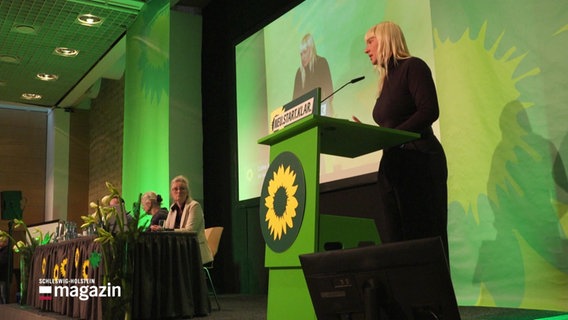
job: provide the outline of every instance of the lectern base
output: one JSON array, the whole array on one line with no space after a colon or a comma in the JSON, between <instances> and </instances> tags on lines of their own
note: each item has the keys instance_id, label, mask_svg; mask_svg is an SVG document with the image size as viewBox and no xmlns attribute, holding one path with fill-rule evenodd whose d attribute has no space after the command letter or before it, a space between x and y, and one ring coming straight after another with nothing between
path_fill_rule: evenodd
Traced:
<instances>
[{"instance_id":1,"label":"lectern base","mask_svg":"<svg viewBox=\"0 0 568 320\"><path fill-rule=\"evenodd\" d=\"M267 307L267 320L279 320L300 319L304 320L317 319L315 313L304 276L301 267L291 267L286 269L278 268L273 268L269 269L269 291Z\"/></svg>"}]
</instances>

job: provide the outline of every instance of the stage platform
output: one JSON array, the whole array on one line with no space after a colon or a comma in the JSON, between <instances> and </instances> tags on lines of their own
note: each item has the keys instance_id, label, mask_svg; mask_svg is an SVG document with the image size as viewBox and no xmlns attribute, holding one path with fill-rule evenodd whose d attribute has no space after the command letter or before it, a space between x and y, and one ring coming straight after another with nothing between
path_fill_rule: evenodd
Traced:
<instances>
[{"instance_id":1,"label":"stage platform","mask_svg":"<svg viewBox=\"0 0 568 320\"><path fill-rule=\"evenodd\" d=\"M213 310L209 316L196 318L194 319L229 320L266 320L266 296L262 295L220 295L221 311ZM564 312L540 310L531 310L507 308L477 307L469 306L461 306L459 309L462 320L568 320L568 312ZM46 312L41 312L36 309L15 304L0 305L0 319L13 320L67 320L72 319L54 313Z\"/></svg>"}]
</instances>

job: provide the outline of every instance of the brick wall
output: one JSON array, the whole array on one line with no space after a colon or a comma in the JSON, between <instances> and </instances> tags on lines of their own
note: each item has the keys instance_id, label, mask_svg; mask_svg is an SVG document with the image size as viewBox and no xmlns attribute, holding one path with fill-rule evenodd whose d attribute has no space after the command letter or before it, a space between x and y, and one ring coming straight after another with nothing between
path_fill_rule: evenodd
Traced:
<instances>
[{"instance_id":1,"label":"brick wall","mask_svg":"<svg viewBox=\"0 0 568 320\"><path fill-rule=\"evenodd\" d=\"M67 218L67 220L74 221L79 226L83 224L81 216L88 214L91 211L88 206L89 200L88 194L89 188L89 134L90 130L89 125L90 110L76 109L70 115L70 119L69 158Z\"/></svg>"},{"instance_id":2,"label":"brick wall","mask_svg":"<svg viewBox=\"0 0 568 320\"><path fill-rule=\"evenodd\" d=\"M97 98L92 101L90 116L90 125L89 190L89 202L100 200L102 196L108 193L105 186L106 181L110 182L121 191L122 181L122 157L123 135L124 95L124 78L117 80L102 79L101 88Z\"/></svg>"},{"instance_id":3,"label":"brick wall","mask_svg":"<svg viewBox=\"0 0 568 320\"><path fill-rule=\"evenodd\" d=\"M45 199L46 163L47 112L25 111L13 109L0 109L0 191L22 191L22 196L25 202L23 217L27 224L39 223L44 221Z\"/></svg>"}]
</instances>

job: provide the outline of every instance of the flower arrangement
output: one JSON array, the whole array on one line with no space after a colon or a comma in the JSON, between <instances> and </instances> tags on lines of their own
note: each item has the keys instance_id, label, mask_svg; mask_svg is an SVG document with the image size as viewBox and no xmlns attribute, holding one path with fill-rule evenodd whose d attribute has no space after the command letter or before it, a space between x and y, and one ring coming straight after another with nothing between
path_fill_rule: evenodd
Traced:
<instances>
[{"instance_id":1,"label":"flower arrangement","mask_svg":"<svg viewBox=\"0 0 568 320\"><path fill-rule=\"evenodd\" d=\"M82 216L84 223L81 227L83 230L88 229L95 230L96 237L94 241L100 243L103 259L104 267L103 284L121 285L123 293L121 299L107 300L103 310L103 318L116 319L116 315L124 315L124 319L130 319L131 311L132 275L132 253L130 249L133 242L137 240L140 233L144 231L138 224L140 214L139 209L135 210L132 214L124 214L127 212L119 192L111 183L105 182L109 193L102 198L99 203L91 202L89 206L96 211L87 216ZM118 206L111 206L111 199L119 199Z\"/></svg>"},{"instance_id":2,"label":"flower arrangement","mask_svg":"<svg viewBox=\"0 0 568 320\"><path fill-rule=\"evenodd\" d=\"M40 235L34 238L28 227L24 221L20 219L13 219L13 226L14 230L18 229L22 229L24 230L27 241L25 242L21 240L17 241L7 232L0 230L0 238L6 238L10 239L10 243L14 243L12 250L16 253L20 255L20 303L25 305L27 293L27 287L30 265L31 259L34 252L37 247L48 243L51 241L52 234L48 232L44 234L36 227L33 232Z\"/></svg>"},{"instance_id":3,"label":"flower arrangement","mask_svg":"<svg viewBox=\"0 0 568 320\"><path fill-rule=\"evenodd\" d=\"M23 229L25 233L28 240L28 244L21 240L17 241L8 233L4 231L0 230L0 237L4 237L9 238L12 243L14 243L13 248L13 252L32 257L31 256L37 246L46 244L50 242L52 234L48 232L44 235L39 228L35 228L33 232L40 235L37 237L33 237L29 229L24 221L19 219L13 219L13 223L14 229Z\"/></svg>"},{"instance_id":4,"label":"flower arrangement","mask_svg":"<svg viewBox=\"0 0 568 320\"><path fill-rule=\"evenodd\" d=\"M101 243L113 245L118 240L134 240L138 238L139 233L143 231L142 228L138 228L139 211L136 211L129 215L122 214L127 212L123 201L119 201L118 207L111 205L111 199L122 199L121 195L115 187L110 182L105 182L109 193L103 197L99 203L91 202L88 206L96 211L90 215L81 217L84 222L81 228L85 229L90 228L94 228L98 237L94 240ZM125 219L126 216L130 216L131 219Z\"/></svg>"}]
</instances>

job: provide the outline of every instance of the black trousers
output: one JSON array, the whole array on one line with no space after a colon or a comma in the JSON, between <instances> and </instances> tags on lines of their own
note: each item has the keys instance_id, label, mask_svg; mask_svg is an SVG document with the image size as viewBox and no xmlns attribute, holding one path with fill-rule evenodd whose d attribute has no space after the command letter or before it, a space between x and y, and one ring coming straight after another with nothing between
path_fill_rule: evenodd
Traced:
<instances>
[{"instance_id":1,"label":"black trousers","mask_svg":"<svg viewBox=\"0 0 568 320\"><path fill-rule=\"evenodd\" d=\"M448 206L447 199L447 167L445 155L441 145L433 135L428 138L424 139L398 147L394 147L384 151L379 168L378 179L380 210L377 220L381 241L385 243L440 236L449 263L447 227Z\"/></svg>"}]
</instances>

